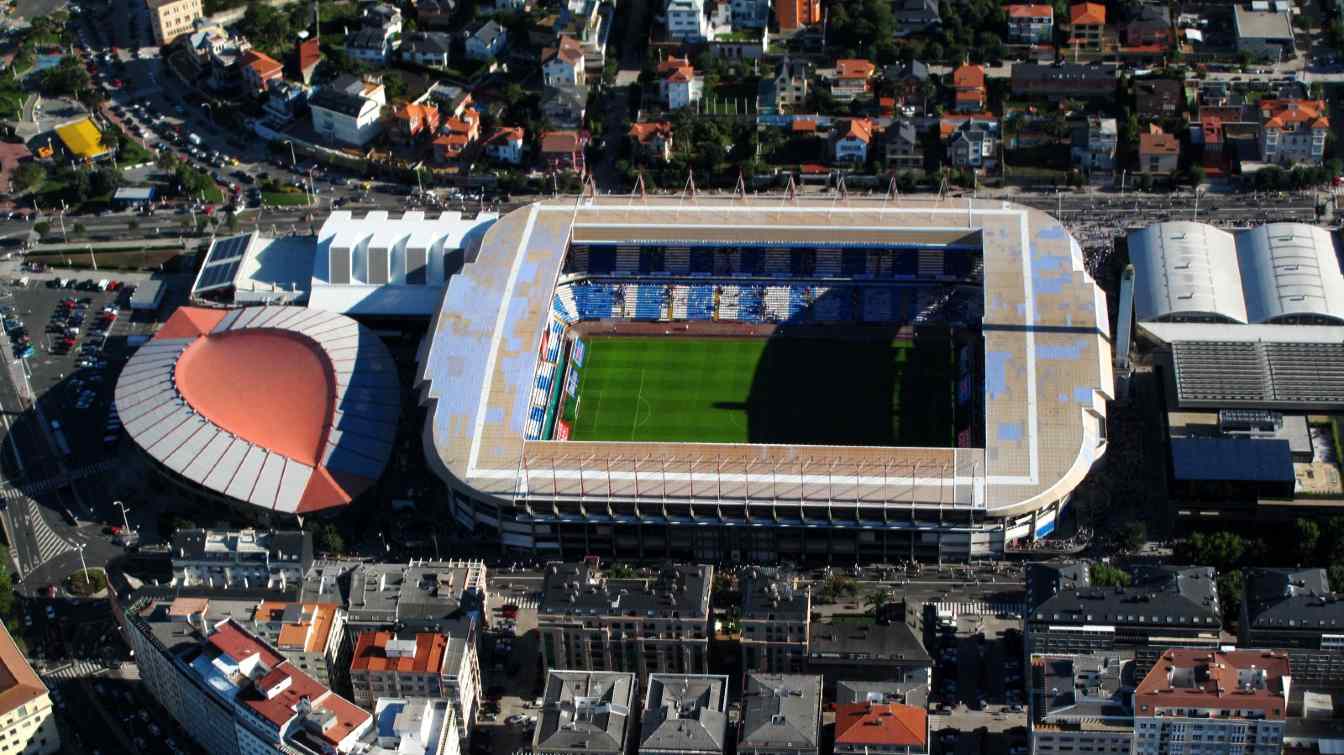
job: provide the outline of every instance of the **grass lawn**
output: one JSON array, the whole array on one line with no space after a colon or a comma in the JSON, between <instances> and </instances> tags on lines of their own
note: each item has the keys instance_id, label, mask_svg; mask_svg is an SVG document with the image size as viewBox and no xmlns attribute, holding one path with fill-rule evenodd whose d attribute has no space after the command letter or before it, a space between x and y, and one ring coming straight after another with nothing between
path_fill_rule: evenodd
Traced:
<instances>
[{"instance_id":1,"label":"grass lawn","mask_svg":"<svg viewBox=\"0 0 1344 755\"><path fill-rule=\"evenodd\" d=\"M262 200L264 204L284 206L300 206L308 204L308 197L302 193L270 192L262 192Z\"/></svg>"},{"instance_id":2,"label":"grass lawn","mask_svg":"<svg viewBox=\"0 0 1344 755\"><path fill-rule=\"evenodd\" d=\"M158 248L144 249L140 247L97 248L92 255L99 269L135 270L156 267L166 263L181 254L181 248ZM87 268L91 263L88 251L71 250L67 252L55 253L30 253L27 258L36 261L40 261L51 267L74 267Z\"/></svg>"},{"instance_id":3,"label":"grass lawn","mask_svg":"<svg viewBox=\"0 0 1344 755\"><path fill-rule=\"evenodd\" d=\"M585 363L580 372L578 399L567 403L563 416L573 422L572 440L666 442L787 443L826 445L887 445L950 446L954 438L953 392L955 380L952 344L947 337L919 337L912 341L884 335L858 339L830 340L800 337L752 338L600 337L588 338Z\"/></svg>"},{"instance_id":4,"label":"grass lawn","mask_svg":"<svg viewBox=\"0 0 1344 755\"><path fill-rule=\"evenodd\" d=\"M117 156L117 162L118 166L133 165L156 162L156 155L133 140L127 139Z\"/></svg>"}]
</instances>

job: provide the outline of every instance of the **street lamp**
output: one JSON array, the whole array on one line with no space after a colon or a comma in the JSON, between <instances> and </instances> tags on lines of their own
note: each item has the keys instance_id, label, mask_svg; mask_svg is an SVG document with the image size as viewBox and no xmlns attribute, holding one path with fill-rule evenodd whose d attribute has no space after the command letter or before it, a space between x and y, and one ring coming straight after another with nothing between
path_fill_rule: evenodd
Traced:
<instances>
[{"instance_id":1,"label":"street lamp","mask_svg":"<svg viewBox=\"0 0 1344 755\"><path fill-rule=\"evenodd\" d=\"M291 153L291 167L295 166L297 162L293 142L290 140L285 140L285 144L289 146Z\"/></svg>"},{"instance_id":2,"label":"street lamp","mask_svg":"<svg viewBox=\"0 0 1344 755\"><path fill-rule=\"evenodd\" d=\"M127 516L129 509L119 500L113 502L114 506L118 507L123 515L123 521L125 532L129 534L131 530Z\"/></svg>"},{"instance_id":3,"label":"street lamp","mask_svg":"<svg viewBox=\"0 0 1344 755\"><path fill-rule=\"evenodd\" d=\"M86 583L91 584L91 580L85 559L84 554L86 547L83 543L76 546L78 551Z\"/></svg>"}]
</instances>

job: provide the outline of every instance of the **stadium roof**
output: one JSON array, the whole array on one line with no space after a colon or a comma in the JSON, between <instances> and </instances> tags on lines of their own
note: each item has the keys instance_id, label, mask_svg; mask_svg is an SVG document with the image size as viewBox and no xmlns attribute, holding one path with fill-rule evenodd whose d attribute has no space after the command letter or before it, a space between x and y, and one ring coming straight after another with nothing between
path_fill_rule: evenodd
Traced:
<instances>
[{"instance_id":1,"label":"stadium roof","mask_svg":"<svg viewBox=\"0 0 1344 755\"><path fill-rule=\"evenodd\" d=\"M344 316L294 307L259 307L231 310L183 307L128 362L117 383L115 403L130 437L160 464L188 480L229 498L277 512L299 515L346 504L376 481L390 457L400 405L395 367L384 345L370 332Z\"/></svg>"},{"instance_id":2,"label":"stadium roof","mask_svg":"<svg viewBox=\"0 0 1344 755\"><path fill-rule=\"evenodd\" d=\"M1204 224L1183 221L1156 224L1133 232L1128 237L1129 254L1136 270L1136 314L1139 322L1169 319L1209 319L1238 323L1266 323L1304 320L1344 323L1344 280L1331 234L1320 227L1296 223L1272 223L1232 234Z\"/></svg>"},{"instance_id":3,"label":"stadium roof","mask_svg":"<svg viewBox=\"0 0 1344 755\"><path fill-rule=\"evenodd\" d=\"M84 118L78 121L58 127L56 131L58 137L69 152L86 160L94 160L108 153L108 148L102 144L101 134L89 118Z\"/></svg>"},{"instance_id":4,"label":"stadium roof","mask_svg":"<svg viewBox=\"0 0 1344 755\"><path fill-rule=\"evenodd\" d=\"M974 507L1002 516L1029 512L1056 501L1079 484L1106 447L1101 431L1113 386L1105 298L1085 270L1080 247L1059 222L1038 210L1003 202L960 199L832 200L635 199L601 197L538 202L503 216L485 233L478 255L450 280L421 361L421 397L429 403L425 448L442 476L499 497L581 497L583 480L601 476L603 496L688 500L716 487L722 500L805 498L825 502L836 479L866 504ZM674 443L604 443L523 440L541 338L568 243L631 243L635 240L685 245L687 236L782 248L808 236L814 244L864 244L918 248L984 245L985 448L902 448Z\"/></svg>"},{"instance_id":5,"label":"stadium roof","mask_svg":"<svg viewBox=\"0 0 1344 755\"><path fill-rule=\"evenodd\" d=\"M1198 340L1174 342L1172 348L1178 402L1181 406L1225 408L1240 406L1260 408L1305 409L1344 408L1344 343Z\"/></svg>"}]
</instances>

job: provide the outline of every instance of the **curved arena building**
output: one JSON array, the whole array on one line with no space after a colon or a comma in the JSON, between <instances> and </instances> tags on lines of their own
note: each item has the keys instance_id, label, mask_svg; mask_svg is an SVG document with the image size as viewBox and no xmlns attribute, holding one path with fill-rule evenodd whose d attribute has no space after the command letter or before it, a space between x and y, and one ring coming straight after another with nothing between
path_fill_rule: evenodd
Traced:
<instances>
[{"instance_id":1,"label":"curved arena building","mask_svg":"<svg viewBox=\"0 0 1344 755\"><path fill-rule=\"evenodd\" d=\"M913 199L600 198L536 202L497 219L451 280L420 356L426 454L448 485L454 518L509 548L569 558L595 553L627 558L675 557L699 560L962 559L993 556L1010 543L1048 535L1071 493L1106 452L1106 404L1113 390L1105 296L1085 271L1080 247L1056 219L1031 208L996 201Z\"/></svg>"},{"instance_id":2,"label":"curved arena building","mask_svg":"<svg viewBox=\"0 0 1344 755\"><path fill-rule=\"evenodd\" d=\"M190 500L231 506L257 519L300 517L345 506L375 483L391 455L401 400L395 367L386 347L373 333L346 316L294 306L259 306L240 309L179 308L148 343L142 345L127 363L116 385L115 405L128 434L156 470Z\"/></svg>"}]
</instances>

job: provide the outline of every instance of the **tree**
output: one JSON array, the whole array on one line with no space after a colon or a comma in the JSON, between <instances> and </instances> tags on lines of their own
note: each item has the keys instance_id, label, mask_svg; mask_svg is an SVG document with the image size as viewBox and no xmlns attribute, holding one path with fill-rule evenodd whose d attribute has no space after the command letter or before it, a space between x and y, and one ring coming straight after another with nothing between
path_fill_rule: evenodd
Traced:
<instances>
[{"instance_id":1,"label":"tree","mask_svg":"<svg viewBox=\"0 0 1344 755\"><path fill-rule=\"evenodd\" d=\"M1098 587L1125 587L1130 585L1132 581L1131 575L1123 570L1105 563L1098 562L1092 564L1089 568L1089 576L1091 584Z\"/></svg>"},{"instance_id":2,"label":"tree","mask_svg":"<svg viewBox=\"0 0 1344 755\"><path fill-rule=\"evenodd\" d=\"M72 226L73 233L76 237L80 237L84 236L88 232L86 227L83 223L77 222Z\"/></svg>"},{"instance_id":3,"label":"tree","mask_svg":"<svg viewBox=\"0 0 1344 755\"><path fill-rule=\"evenodd\" d=\"M1295 521L1296 544L1299 564L1309 564L1314 561L1321 538L1321 528L1314 520L1300 518Z\"/></svg>"},{"instance_id":4,"label":"tree","mask_svg":"<svg viewBox=\"0 0 1344 755\"><path fill-rule=\"evenodd\" d=\"M91 81L88 73L78 59L72 56L63 57L57 65L47 69L43 72L39 82L39 90L42 95L48 97L73 96L91 87Z\"/></svg>"},{"instance_id":5,"label":"tree","mask_svg":"<svg viewBox=\"0 0 1344 755\"><path fill-rule=\"evenodd\" d=\"M1242 600L1244 581L1243 572L1238 569L1225 572L1221 572L1217 578L1217 584L1219 604L1223 615L1223 622L1225 627L1230 627L1235 620L1239 617Z\"/></svg>"},{"instance_id":6,"label":"tree","mask_svg":"<svg viewBox=\"0 0 1344 755\"><path fill-rule=\"evenodd\" d=\"M344 539L334 524L330 523L321 523L314 530L314 545L317 551L334 554L342 554L345 549Z\"/></svg>"},{"instance_id":7,"label":"tree","mask_svg":"<svg viewBox=\"0 0 1344 755\"><path fill-rule=\"evenodd\" d=\"M1187 563L1212 566L1220 572L1229 570L1240 562L1245 554L1247 546L1245 540L1233 532L1219 531L1211 534L1194 533L1179 546L1177 551L1183 561Z\"/></svg>"},{"instance_id":8,"label":"tree","mask_svg":"<svg viewBox=\"0 0 1344 755\"><path fill-rule=\"evenodd\" d=\"M35 223L32 230L41 237L45 236L51 231L51 224L46 221L40 221Z\"/></svg>"},{"instance_id":9,"label":"tree","mask_svg":"<svg viewBox=\"0 0 1344 755\"><path fill-rule=\"evenodd\" d=\"M1129 521L1120 531L1118 535L1118 546L1125 551L1135 551L1141 548L1147 540L1146 526L1141 521Z\"/></svg>"},{"instance_id":10,"label":"tree","mask_svg":"<svg viewBox=\"0 0 1344 755\"><path fill-rule=\"evenodd\" d=\"M1331 592L1336 593L1344 592L1344 564L1334 564L1327 569L1328 582Z\"/></svg>"},{"instance_id":11,"label":"tree","mask_svg":"<svg viewBox=\"0 0 1344 755\"><path fill-rule=\"evenodd\" d=\"M11 177L14 188L21 192L37 187L46 179L46 171L41 164L33 161L22 163Z\"/></svg>"},{"instance_id":12,"label":"tree","mask_svg":"<svg viewBox=\"0 0 1344 755\"><path fill-rule=\"evenodd\" d=\"M103 167L93 173L90 182L90 189L95 196L110 194L123 184L124 180L122 173L117 169L110 167Z\"/></svg>"},{"instance_id":13,"label":"tree","mask_svg":"<svg viewBox=\"0 0 1344 755\"><path fill-rule=\"evenodd\" d=\"M894 594L891 590L883 588L869 591L864 597L864 604L875 615L887 604L893 602Z\"/></svg>"}]
</instances>

